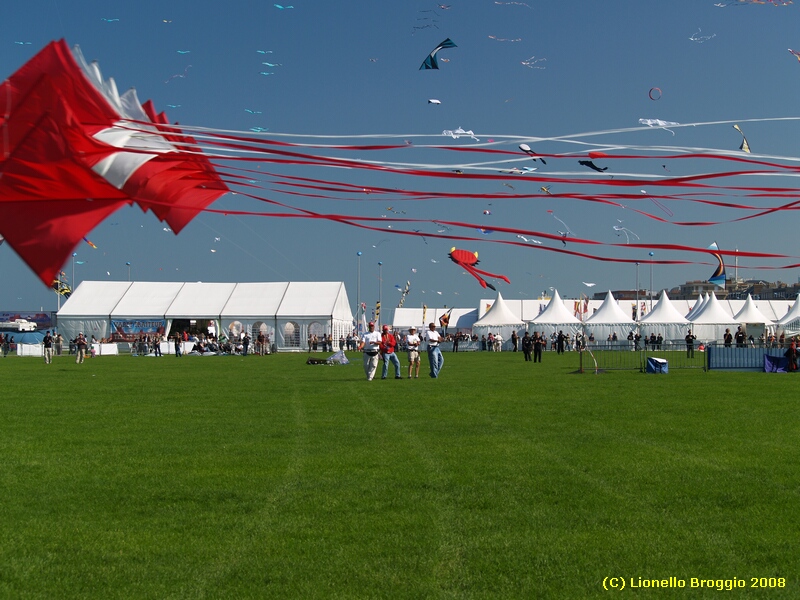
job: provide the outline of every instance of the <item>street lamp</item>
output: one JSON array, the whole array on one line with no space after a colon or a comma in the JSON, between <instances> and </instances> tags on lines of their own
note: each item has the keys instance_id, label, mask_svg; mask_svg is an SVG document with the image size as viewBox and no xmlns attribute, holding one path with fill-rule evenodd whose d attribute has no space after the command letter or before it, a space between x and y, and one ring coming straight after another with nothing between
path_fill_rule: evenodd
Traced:
<instances>
[{"instance_id":1,"label":"street lamp","mask_svg":"<svg viewBox=\"0 0 800 600\"><path fill-rule=\"evenodd\" d=\"M383 263L380 261L378 262L379 272L379 301L378 299L379 310L382 310L382 267ZM381 324L380 316L380 311L377 316L376 328Z\"/></svg>"},{"instance_id":2,"label":"street lamp","mask_svg":"<svg viewBox=\"0 0 800 600\"><path fill-rule=\"evenodd\" d=\"M357 251L357 298L356 321L356 330L359 334L363 332L360 331L360 325L361 321L359 318L359 311L361 310L360 291L360 265L362 253L361 251Z\"/></svg>"},{"instance_id":3,"label":"street lamp","mask_svg":"<svg viewBox=\"0 0 800 600\"><path fill-rule=\"evenodd\" d=\"M649 310L652 311L653 289L653 262L654 252L649 252L650 260L650 288L649 292L650 302L650 306Z\"/></svg>"},{"instance_id":4,"label":"street lamp","mask_svg":"<svg viewBox=\"0 0 800 600\"><path fill-rule=\"evenodd\" d=\"M131 264L130 262L126 262L126 264L128 268L128 280L130 283L131 279Z\"/></svg>"},{"instance_id":5,"label":"street lamp","mask_svg":"<svg viewBox=\"0 0 800 600\"><path fill-rule=\"evenodd\" d=\"M639 310L639 267L640 263L636 261L636 293L635 291L636 296L635 315L635 319L637 322L637 324L640 319Z\"/></svg>"}]
</instances>

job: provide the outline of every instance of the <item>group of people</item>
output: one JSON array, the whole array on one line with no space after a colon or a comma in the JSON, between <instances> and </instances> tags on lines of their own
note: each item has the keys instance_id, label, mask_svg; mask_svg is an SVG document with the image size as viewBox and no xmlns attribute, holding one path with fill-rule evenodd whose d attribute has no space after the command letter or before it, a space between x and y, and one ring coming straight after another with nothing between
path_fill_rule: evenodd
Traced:
<instances>
[{"instance_id":1,"label":"group of people","mask_svg":"<svg viewBox=\"0 0 800 600\"><path fill-rule=\"evenodd\" d=\"M393 365L395 379L403 379L400 361L397 355L399 341L388 325L384 325L381 332L375 331L375 323L371 321L368 325L368 332L362 336L359 347L363 354L363 363L366 377L368 381L373 380L377 371L379 360L383 360L383 365L381 379L387 379L389 372L389 364ZM407 350L409 364L408 369L408 378L419 378L421 344L425 342L427 351L431 378L437 378L445 362L439 346L444 337L437 331L434 323L430 323L429 328L422 337L418 335L414 326L409 328L409 332L402 341Z\"/></svg>"}]
</instances>

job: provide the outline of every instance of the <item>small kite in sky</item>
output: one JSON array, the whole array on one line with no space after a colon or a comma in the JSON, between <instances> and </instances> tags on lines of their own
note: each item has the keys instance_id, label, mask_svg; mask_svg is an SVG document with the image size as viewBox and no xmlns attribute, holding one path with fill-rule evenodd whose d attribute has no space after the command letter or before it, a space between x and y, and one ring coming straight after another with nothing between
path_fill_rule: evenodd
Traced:
<instances>
[{"instance_id":1,"label":"small kite in sky","mask_svg":"<svg viewBox=\"0 0 800 600\"><path fill-rule=\"evenodd\" d=\"M532 9L528 4L521 2L507 2L495 1L496 6L497 5L515 5L527 7L527 8Z\"/></svg>"},{"instance_id":2,"label":"small kite in sky","mask_svg":"<svg viewBox=\"0 0 800 600\"><path fill-rule=\"evenodd\" d=\"M582 282L585 286L589 287L593 287L597 284L596 283L586 282Z\"/></svg>"},{"instance_id":3,"label":"small kite in sky","mask_svg":"<svg viewBox=\"0 0 800 600\"><path fill-rule=\"evenodd\" d=\"M458 47L450 38L447 38L433 49L426 59L423 62L419 70L439 69L436 54L442 49Z\"/></svg>"},{"instance_id":4,"label":"small kite in sky","mask_svg":"<svg viewBox=\"0 0 800 600\"><path fill-rule=\"evenodd\" d=\"M650 127L655 127L662 128L666 130L675 135L675 132L667 128L671 126L677 126L681 124L677 122L666 121L659 119L650 119L640 118L638 122L641 124L646 125Z\"/></svg>"},{"instance_id":5,"label":"small kite in sky","mask_svg":"<svg viewBox=\"0 0 800 600\"><path fill-rule=\"evenodd\" d=\"M492 214L490 210L483 210L483 214L486 215L490 215Z\"/></svg>"},{"instance_id":6,"label":"small kite in sky","mask_svg":"<svg viewBox=\"0 0 800 600\"><path fill-rule=\"evenodd\" d=\"M609 167L599 167L594 164L592 160L578 160L579 164L587 167L601 173L607 170Z\"/></svg>"},{"instance_id":7,"label":"small kite in sky","mask_svg":"<svg viewBox=\"0 0 800 600\"><path fill-rule=\"evenodd\" d=\"M550 191L551 186L542 186L540 189L540 191L549 195L552 195Z\"/></svg>"},{"instance_id":8,"label":"small kite in sky","mask_svg":"<svg viewBox=\"0 0 800 600\"><path fill-rule=\"evenodd\" d=\"M535 153L528 144L523 143L518 146L520 150L526 153L531 156L534 161L538 159L544 164L546 164L546 161Z\"/></svg>"},{"instance_id":9,"label":"small kite in sky","mask_svg":"<svg viewBox=\"0 0 800 600\"><path fill-rule=\"evenodd\" d=\"M191 52L192 51L186 50L177 50L177 53L182 54L187 54Z\"/></svg>"},{"instance_id":10,"label":"small kite in sky","mask_svg":"<svg viewBox=\"0 0 800 600\"><path fill-rule=\"evenodd\" d=\"M529 68L534 69L538 69L542 70L546 68L543 66L537 66L537 63L541 62L546 61L546 58L537 58L533 56L521 62L521 64Z\"/></svg>"},{"instance_id":11,"label":"small kite in sky","mask_svg":"<svg viewBox=\"0 0 800 600\"><path fill-rule=\"evenodd\" d=\"M656 100L660 100L662 96L662 91L659 87L654 87L649 90L648 95L650 99L656 101Z\"/></svg>"},{"instance_id":12,"label":"small kite in sky","mask_svg":"<svg viewBox=\"0 0 800 600\"><path fill-rule=\"evenodd\" d=\"M450 136L457 139L463 135L468 136L477 141L479 141L479 138L477 138L472 130L465 130L459 126L456 130L443 130L442 135L446 136Z\"/></svg>"},{"instance_id":13,"label":"small kite in sky","mask_svg":"<svg viewBox=\"0 0 800 600\"><path fill-rule=\"evenodd\" d=\"M749 153L751 152L749 144L745 137L743 132L737 123L732 127L735 129L742 135L742 143L738 148L744 152Z\"/></svg>"},{"instance_id":14,"label":"small kite in sky","mask_svg":"<svg viewBox=\"0 0 800 600\"><path fill-rule=\"evenodd\" d=\"M192 66L193 65L188 65L185 69L183 74L177 74L173 75L168 79L164 82L166 83L170 83L173 79L180 78L186 78L188 75L188 71Z\"/></svg>"},{"instance_id":15,"label":"small kite in sky","mask_svg":"<svg viewBox=\"0 0 800 600\"><path fill-rule=\"evenodd\" d=\"M566 228L566 231L558 231L562 236L562 242L566 247L566 239L568 235L573 233L565 222L556 216L553 210L547 210L547 213L549 213Z\"/></svg>"},{"instance_id":16,"label":"small kite in sky","mask_svg":"<svg viewBox=\"0 0 800 600\"><path fill-rule=\"evenodd\" d=\"M428 104L439 105L441 105L441 101L440 100L431 98L432 99L428 99Z\"/></svg>"},{"instance_id":17,"label":"small kite in sky","mask_svg":"<svg viewBox=\"0 0 800 600\"><path fill-rule=\"evenodd\" d=\"M715 37L716 35L715 33L710 35L701 35L701 29L698 27L698 31L689 38L692 42L703 43Z\"/></svg>"},{"instance_id":18,"label":"small kite in sky","mask_svg":"<svg viewBox=\"0 0 800 600\"><path fill-rule=\"evenodd\" d=\"M470 274L477 279L481 287L496 290L494 286L486 282L480 275L501 279L510 284L509 279L503 275L495 274L480 270L475 267L479 262L477 252L470 252L466 250L457 249L453 246L448 255L452 261L466 270Z\"/></svg>"},{"instance_id":19,"label":"small kite in sky","mask_svg":"<svg viewBox=\"0 0 800 600\"><path fill-rule=\"evenodd\" d=\"M639 236L629 229L625 227L621 226L612 226L615 231L624 233L626 238L626 244L630 243L630 237L631 235L638 239L639 239ZM621 235L617 232L617 236Z\"/></svg>"},{"instance_id":20,"label":"small kite in sky","mask_svg":"<svg viewBox=\"0 0 800 600\"><path fill-rule=\"evenodd\" d=\"M788 51L800 61L800 52L794 50L790 48L789 47Z\"/></svg>"},{"instance_id":21,"label":"small kite in sky","mask_svg":"<svg viewBox=\"0 0 800 600\"><path fill-rule=\"evenodd\" d=\"M499 38L495 36L489 35L488 38L496 41L503 42L521 42L523 38L516 38L512 39L504 38Z\"/></svg>"},{"instance_id":22,"label":"small kite in sky","mask_svg":"<svg viewBox=\"0 0 800 600\"><path fill-rule=\"evenodd\" d=\"M278 4L274 4L274 8L275 7L281 10L288 9L292 9L295 8L291 5L285 6Z\"/></svg>"}]
</instances>

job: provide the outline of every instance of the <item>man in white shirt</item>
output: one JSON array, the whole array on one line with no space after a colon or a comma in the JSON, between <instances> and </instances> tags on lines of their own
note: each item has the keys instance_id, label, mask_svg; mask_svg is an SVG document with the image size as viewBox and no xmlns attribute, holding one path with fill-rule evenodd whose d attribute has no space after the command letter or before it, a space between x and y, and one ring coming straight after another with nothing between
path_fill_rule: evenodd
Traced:
<instances>
[{"instance_id":1,"label":"man in white shirt","mask_svg":"<svg viewBox=\"0 0 800 600\"><path fill-rule=\"evenodd\" d=\"M415 326L410 326L409 332L406 336L406 341L408 348L408 358L409 362L408 375L408 379L412 378L412 372L415 366L415 378L419 378L420 362L419 348L421 342L420 337L417 335Z\"/></svg>"},{"instance_id":2,"label":"man in white shirt","mask_svg":"<svg viewBox=\"0 0 800 600\"><path fill-rule=\"evenodd\" d=\"M368 326L368 332L363 335L359 348L363 353L363 363L366 376L368 381L373 380L375 374L378 366L379 358L379 352L381 341L381 334L375 330L375 326L374 322L370 322Z\"/></svg>"},{"instance_id":3,"label":"man in white shirt","mask_svg":"<svg viewBox=\"0 0 800 600\"><path fill-rule=\"evenodd\" d=\"M434 322L429 324L429 329L425 333L425 340L427 343L427 348L430 367L430 378L438 378L438 375L443 366L444 360L439 345L443 338L436 330Z\"/></svg>"}]
</instances>

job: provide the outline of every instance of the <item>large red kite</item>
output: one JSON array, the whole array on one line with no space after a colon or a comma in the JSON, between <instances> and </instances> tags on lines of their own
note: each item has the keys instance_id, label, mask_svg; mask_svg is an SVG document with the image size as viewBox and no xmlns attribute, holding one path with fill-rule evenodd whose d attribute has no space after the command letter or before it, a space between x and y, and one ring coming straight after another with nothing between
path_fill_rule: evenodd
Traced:
<instances>
[{"instance_id":1,"label":"large red kite","mask_svg":"<svg viewBox=\"0 0 800 600\"><path fill-rule=\"evenodd\" d=\"M96 65L88 65L77 48L72 52L63 40L50 43L0 86L0 234L48 287L76 247L91 230L117 209L136 201L144 210L151 209L177 233L201 210L228 191L206 158L199 153L192 138L183 135L177 127L169 125L164 114L156 115L151 103L141 106L133 89L119 97L113 80L104 81Z\"/></svg>"},{"instance_id":2,"label":"large red kite","mask_svg":"<svg viewBox=\"0 0 800 600\"><path fill-rule=\"evenodd\" d=\"M450 251L449 256L451 260L463 268L474 277L475 277L483 288L487 288L496 289L493 285L486 282L480 275L485 275L491 277L498 278L510 284L509 280L506 276L487 272L474 267L479 263L477 252L471 252L453 247Z\"/></svg>"}]
</instances>

